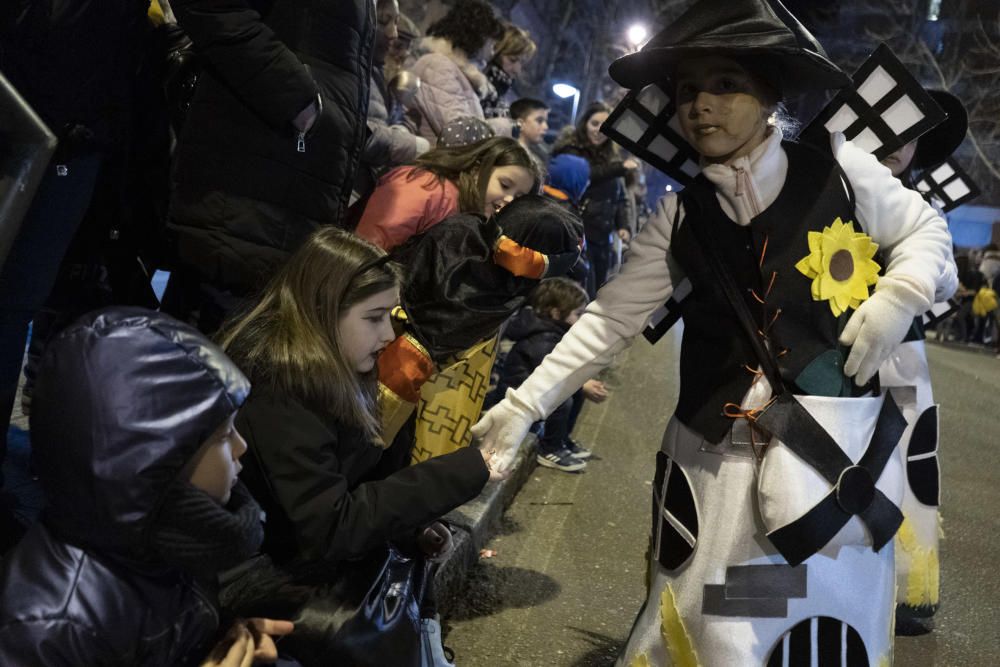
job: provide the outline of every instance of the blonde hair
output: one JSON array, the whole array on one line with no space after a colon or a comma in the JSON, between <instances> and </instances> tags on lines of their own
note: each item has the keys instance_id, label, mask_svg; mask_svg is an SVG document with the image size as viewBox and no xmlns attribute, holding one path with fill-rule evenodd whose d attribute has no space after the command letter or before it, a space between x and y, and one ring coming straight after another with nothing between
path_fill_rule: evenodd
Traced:
<instances>
[{"instance_id":1,"label":"blonde hair","mask_svg":"<svg viewBox=\"0 0 1000 667\"><path fill-rule=\"evenodd\" d=\"M494 48L493 59L499 63L500 56L516 57L520 56L524 62L531 60L537 51L537 45L531 38L529 33L515 24L506 24L503 35Z\"/></svg>"},{"instance_id":2,"label":"blonde hair","mask_svg":"<svg viewBox=\"0 0 1000 667\"><path fill-rule=\"evenodd\" d=\"M247 375L255 387L264 386L278 395L287 395L342 422L360 429L370 438L377 438L380 427L377 400L377 370L359 375L345 357L338 325L351 306L387 289L398 289L399 278L395 268L383 260L385 253L371 243L337 228L325 227L313 233L286 262L267 284L258 300L226 323L218 337L224 350Z\"/></svg>"}]
</instances>

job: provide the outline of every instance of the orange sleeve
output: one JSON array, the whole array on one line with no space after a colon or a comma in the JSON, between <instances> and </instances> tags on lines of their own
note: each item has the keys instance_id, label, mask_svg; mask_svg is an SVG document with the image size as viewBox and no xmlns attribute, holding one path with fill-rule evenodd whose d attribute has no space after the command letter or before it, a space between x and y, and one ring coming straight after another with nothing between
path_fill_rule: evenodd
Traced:
<instances>
[{"instance_id":1,"label":"orange sleeve","mask_svg":"<svg viewBox=\"0 0 1000 667\"><path fill-rule=\"evenodd\" d=\"M434 371L434 365L425 349L412 336L405 334L398 337L383 350L378 359L378 375L380 383L407 402L416 403L419 399L421 386L430 378Z\"/></svg>"}]
</instances>

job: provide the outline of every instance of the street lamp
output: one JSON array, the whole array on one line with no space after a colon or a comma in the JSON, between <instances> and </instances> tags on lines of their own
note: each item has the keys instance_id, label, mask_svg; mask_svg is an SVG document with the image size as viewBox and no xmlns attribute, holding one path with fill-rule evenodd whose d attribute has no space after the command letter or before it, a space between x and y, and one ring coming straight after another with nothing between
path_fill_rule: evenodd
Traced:
<instances>
[{"instance_id":1,"label":"street lamp","mask_svg":"<svg viewBox=\"0 0 1000 667\"><path fill-rule=\"evenodd\" d=\"M628 42L632 45L633 49L638 50L641 45L645 42L648 36L648 30L643 24L634 24L628 28L627 34Z\"/></svg>"},{"instance_id":2,"label":"street lamp","mask_svg":"<svg viewBox=\"0 0 1000 667\"><path fill-rule=\"evenodd\" d=\"M572 85L564 83L557 83L553 85L552 89L555 94L561 98L565 99L573 96L572 117L571 123L575 125L581 91Z\"/></svg>"}]
</instances>

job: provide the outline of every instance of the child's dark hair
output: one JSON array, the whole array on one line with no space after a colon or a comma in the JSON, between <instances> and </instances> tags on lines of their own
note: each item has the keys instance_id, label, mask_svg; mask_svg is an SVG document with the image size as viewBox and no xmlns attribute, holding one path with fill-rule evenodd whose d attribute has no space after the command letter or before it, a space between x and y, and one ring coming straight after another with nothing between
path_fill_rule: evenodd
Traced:
<instances>
[{"instance_id":1,"label":"child's dark hair","mask_svg":"<svg viewBox=\"0 0 1000 667\"><path fill-rule=\"evenodd\" d=\"M427 35L447 39L453 46L462 50L466 56L472 57L482 49L487 39L501 40L505 31L504 25L495 14L492 6L482 0L458 0L446 15L428 28Z\"/></svg>"},{"instance_id":2,"label":"child's dark hair","mask_svg":"<svg viewBox=\"0 0 1000 667\"><path fill-rule=\"evenodd\" d=\"M522 98L513 102L510 107L510 117L516 120L523 118L531 113L540 110L549 110L549 107L543 101L533 98Z\"/></svg>"},{"instance_id":3,"label":"child's dark hair","mask_svg":"<svg viewBox=\"0 0 1000 667\"><path fill-rule=\"evenodd\" d=\"M529 298L529 304L538 316L550 318L553 310L557 311L559 320L564 320L574 311L586 305L588 301L588 296L585 290L577 283L567 278L557 277L543 280L534 290Z\"/></svg>"},{"instance_id":4,"label":"child's dark hair","mask_svg":"<svg viewBox=\"0 0 1000 667\"><path fill-rule=\"evenodd\" d=\"M466 146L438 147L422 155L414 161L417 167L436 175L440 179L448 179L456 185L459 191L459 207L462 213L482 214L486 192L493 170L498 167L517 166L528 170L534 181L532 191L539 189L542 177L536 162L517 141L509 137L494 137ZM419 175L415 171L409 178L415 178Z\"/></svg>"}]
</instances>

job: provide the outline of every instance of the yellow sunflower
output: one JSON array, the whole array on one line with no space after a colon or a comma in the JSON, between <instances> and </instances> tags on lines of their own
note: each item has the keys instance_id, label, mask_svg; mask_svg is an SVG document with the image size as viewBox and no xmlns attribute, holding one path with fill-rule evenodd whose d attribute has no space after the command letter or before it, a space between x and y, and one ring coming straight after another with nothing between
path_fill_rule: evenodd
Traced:
<instances>
[{"instance_id":1,"label":"yellow sunflower","mask_svg":"<svg viewBox=\"0 0 1000 667\"><path fill-rule=\"evenodd\" d=\"M880 267L872 258L879 247L865 233L855 232L852 222L844 223L839 217L821 232L810 231L807 236L810 253L795 265L798 270L812 280L811 293L814 300L828 300L834 316L838 317L849 309L855 309L869 297L869 286L876 284Z\"/></svg>"}]
</instances>

